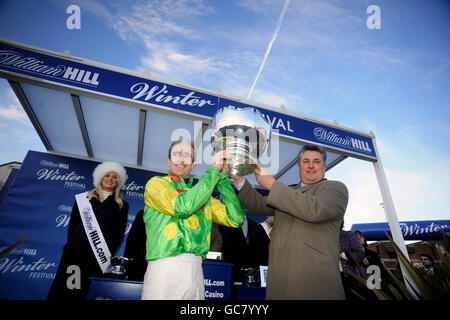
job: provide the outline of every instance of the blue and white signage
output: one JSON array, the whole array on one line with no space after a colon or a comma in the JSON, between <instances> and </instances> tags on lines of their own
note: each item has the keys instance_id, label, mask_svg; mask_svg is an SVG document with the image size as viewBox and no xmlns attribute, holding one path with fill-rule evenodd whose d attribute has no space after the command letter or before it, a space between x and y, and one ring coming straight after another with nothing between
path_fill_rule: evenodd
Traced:
<instances>
[{"instance_id":1,"label":"blue and white signage","mask_svg":"<svg viewBox=\"0 0 450 320\"><path fill-rule=\"evenodd\" d=\"M238 108L253 107L259 110L276 131L280 134L306 141L336 148L345 152L350 152L365 157L376 158L374 147L370 137L282 113L218 96L213 93L207 93L197 90L152 80L79 62L72 59L45 53L0 41L0 74L7 77L11 75L20 75L45 80L50 82L96 93L156 106L187 112L198 115L212 118L219 108L233 106Z\"/></svg>"},{"instance_id":2,"label":"blue and white signage","mask_svg":"<svg viewBox=\"0 0 450 320\"><path fill-rule=\"evenodd\" d=\"M150 104L212 117L218 109L218 97L198 91L159 82L86 64L39 52L33 51L10 45L0 41L0 70L7 71L40 79L44 79L55 83L72 86L80 89L87 90L142 102Z\"/></svg>"},{"instance_id":3,"label":"blue and white signage","mask_svg":"<svg viewBox=\"0 0 450 320\"><path fill-rule=\"evenodd\" d=\"M231 105L238 108L253 107L259 110L263 116L271 125L273 129L284 135L309 141L313 143L317 143L363 155L376 157L375 152L371 138L370 138L336 128L328 126L311 121L280 113L259 107L225 99L219 99L219 108L227 107Z\"/></svg>"},{"instance_id":4,"label":"blue and white signage","mask_svg":"<svg viewBox=\"0 0 450 320\"><path fill-rule=\"evenodd\" d=\"M428 220L426 221L404 221L399 223L402 234L405 240L442 240L443 237L441 231L441 226L448 236L450 233L450 220ZM359 231L363 232L367 240L371 241L374 240L387 240L385 233L386 230L392 238L388 222L384 223L373 223L353 224L350 231Z\"/></svg>"},{"instance_id":5,"label":"blue and white signage","mask_svg":"<svg viewBox=\"0 0 450 320\"><path fill-rule=\"evenodd\" d=\"M75 194L93 189L92 173L98 162L67 157L44 153L29 151L23 162L20 170L0 206L0 251L18 241L29 232L29 237L20 245L0 260L0 300L9 299L45 299L56 272L63 246L67 238L67 230L71 212L75 199ZM144 198L145 184L150 178L159 173L126 167L128 178L127 182L122 188L121 192L124 198L129 204L129 219L126 233L130 229L136 213L144 207ZM115 255L122 255L126 244L124 240Z\"/></svg>"}]
</instances>

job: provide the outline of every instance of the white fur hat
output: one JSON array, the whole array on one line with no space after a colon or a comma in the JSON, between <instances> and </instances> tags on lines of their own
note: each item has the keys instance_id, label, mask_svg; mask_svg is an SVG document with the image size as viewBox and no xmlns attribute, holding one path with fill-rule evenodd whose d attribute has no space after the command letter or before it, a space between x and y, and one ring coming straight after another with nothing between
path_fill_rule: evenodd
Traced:
<instances>
[{"instance_id":1,"label":"white fur hat","mask_svg":"<svg viewBox=\"0 0 450 320\"><path fill-rule=\"evenodd\" d=\"M97 166L93 172L93 182L95 187L101 182L103 178L108 172L112 171L118 174L119 178L119 182L118 184L119 189L119 191L126 182L127 178L127 174L125 168L120 164L116 162L110 161L105 161Z\"/></svg>"}]
</instances>

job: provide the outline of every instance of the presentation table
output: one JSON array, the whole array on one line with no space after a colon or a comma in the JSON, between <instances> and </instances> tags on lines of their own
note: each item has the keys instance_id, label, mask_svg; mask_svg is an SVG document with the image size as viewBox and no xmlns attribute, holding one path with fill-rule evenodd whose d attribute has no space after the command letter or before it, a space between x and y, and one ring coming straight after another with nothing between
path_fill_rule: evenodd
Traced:
<instances>
[{"instance_id":1,"label":"presentation table","mask_svg":"<svg viewBox=\"0 0 450 320\"><path fill-rule=\"evenodd\" d=\"M141 281L135 281L112 278L106 278L92 277L89 291L87 299L90 300L140 300L143 282ZM203 262L203 266L205 290L205 300L231 300L231 273L233 264L221 262L209 261L207 260Z\"/></svg>"}]
</instances>

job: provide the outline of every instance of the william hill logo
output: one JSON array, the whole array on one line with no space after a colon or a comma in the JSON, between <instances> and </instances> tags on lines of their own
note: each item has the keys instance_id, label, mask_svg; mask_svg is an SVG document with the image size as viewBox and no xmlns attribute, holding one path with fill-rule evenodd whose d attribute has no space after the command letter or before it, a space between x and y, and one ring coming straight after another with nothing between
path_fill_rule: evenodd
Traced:
<instances>
[{"instance_id":1,"label":"william hill logo","mask_svg":"<svg viewBox=\"0 0 450 320\"><path fill-rule=\"evenodd\" d=\"M68 189L81 190L86 189L86 185L83 180L87 179L82 175L78 175L75 171L68 173L61 173L58 168L54 169L42 168L36 172L37 180L49 181L60 181L64 182L64 188Z\"/></svg>"},{"instance_id":2,"label":"william hill logo","mask_svg":"<svg viewBox=\"0 0 450 320\"><path fill-rule=\"evenodd\" d=\"M12 50L0 50L0 65L18 71L22 71L53 77L61 78L81 83L95 86L99 85L99 73L92 72L86 70L59 64L55 67L51 61L44 61L32 56L28 56Z\"/></svg>"},{"instance_id":3,"label":"william hill logo","mask_svg":"<svg viewBox=\"0 0 450 320\"><path fill-rule=\"evenodd\" d=\"M327 143L354 149L359 151L363 151L369 153L373 152L369 145L368 141L364 141L359 139L347 137L342 137L337 133L333 131L320 127L316 127L313 131L315 137L319 140Z\"/></svg>"},{"instance_id":4,"label":"william hill logo","mask_svg":"<svg viewBox=\"0 0 450 320\"><path fill-rule=\"evenodd\" d=\"M75 81L93 85L97 86L99 84L98 79L99 73L91 73L91 71L87 71L82 69L67 67L67 68L64 73L63 78Z\"/></svg>"},{"instance_id":5,"label":"william hill logo","mask_svg":"<svg viewBox=\"0 0 450 320\"><path fill-rule=\"evenodd\" d=\"M352 145L353 148L358 149L369 152L372 152L371 148L369 146L368 142L366 141L359 140L355 138L350 138Z\"/></svg>"}]
</instances>

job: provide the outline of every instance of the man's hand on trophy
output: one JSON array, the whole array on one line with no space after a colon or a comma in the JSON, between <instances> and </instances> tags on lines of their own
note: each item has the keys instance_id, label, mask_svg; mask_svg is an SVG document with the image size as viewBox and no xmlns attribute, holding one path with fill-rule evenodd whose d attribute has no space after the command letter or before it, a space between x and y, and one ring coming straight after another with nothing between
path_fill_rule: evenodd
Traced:
<instances>
[{"instance_id":1,"label":"man's hand on trophy","mask_svg":"<svg viewBox=\"0 0 450 320\"><path fill-rule=\"evenodd\" d=\"M272 175L269 174L261 165L257 160L256 162L256 166L255 171L254 171L257 182L264 188L268 190L270 190L275 180Z\"/></svg>"},{"instance_id":2,"label":"man's hand on trophy","mask_svg":"<svg viewBox=\"0 0 450 320\"><path fill-rule=\"evenodd\" d=\"M211 165L216 167L220 169L221 171L228 172L227 159L229 159L231 158L231 154L225 149L217 152L212 158Z\"/></svg>"}]
</instances>

